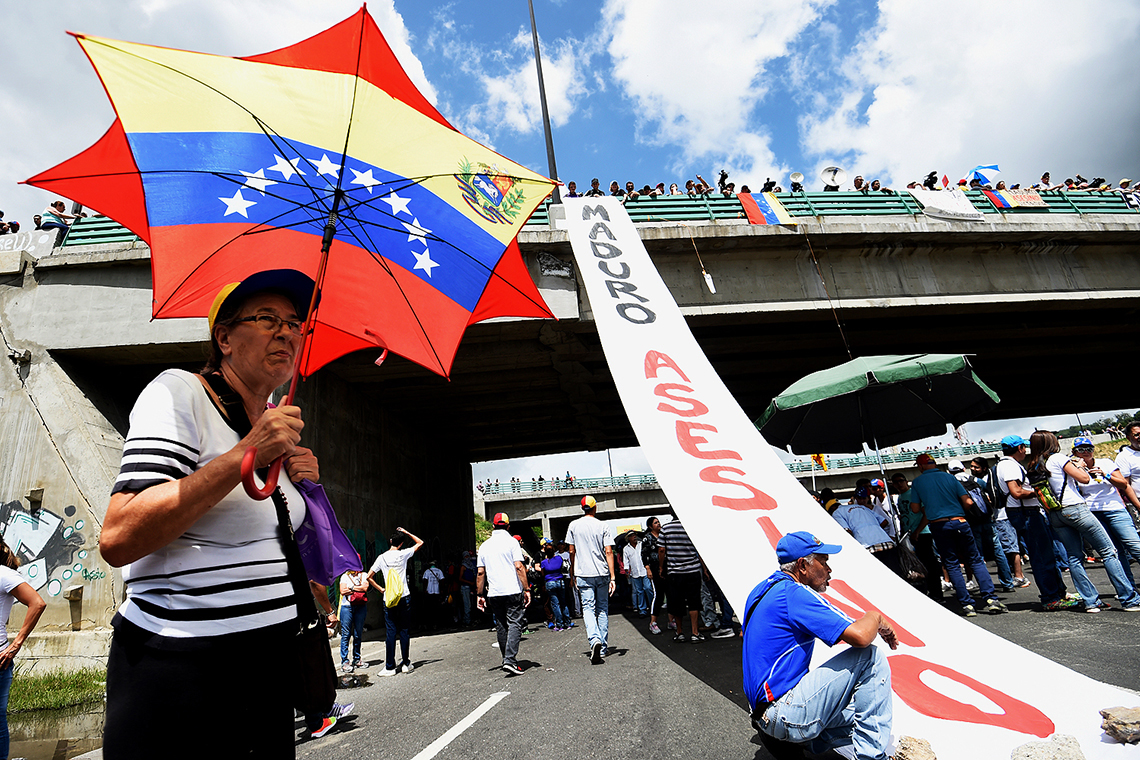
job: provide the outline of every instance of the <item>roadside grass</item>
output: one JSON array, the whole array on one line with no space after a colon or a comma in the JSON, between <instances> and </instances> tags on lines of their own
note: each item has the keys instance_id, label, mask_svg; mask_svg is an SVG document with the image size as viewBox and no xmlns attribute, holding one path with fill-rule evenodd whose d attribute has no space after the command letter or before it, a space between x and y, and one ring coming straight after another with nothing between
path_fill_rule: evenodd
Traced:
<instances>
[{"instance_id":1,"label":"roadside grass","mask_svg":"<svg viewBox=\"0 0 1140 760\"><path fill-rule=\"evenodd\" d=\"M476 548L490 537L493 527L492 523L476 513L474 516L476 539Z\"/></svg>"},{"instance_id":2,"label":"roadside grass","mask_svg":"<svg viewBox=\"0 0 1140 760\"><path fill-rule=\"evenodd\" d=\"M74 706L102 700L105 692L106 671L101 668L88 668L68 673L51 673L40 675L22 675L17 668L10 692L8 711L13 713L37 710L51 710Z\"/></svg>"},{"instance_id":3,"label":"roadside grass","mask_svg":"<svg viewBox=\"0 0 1140 760\"><path fill-rule=\"evenodd\" d=\"M1102 442L1094 445L1094 458L1104 458L1115 459L1116 456L1121 446L1127 445L1127 439L1118 439L1118 440Z\"/></svg>"}]
</instances>

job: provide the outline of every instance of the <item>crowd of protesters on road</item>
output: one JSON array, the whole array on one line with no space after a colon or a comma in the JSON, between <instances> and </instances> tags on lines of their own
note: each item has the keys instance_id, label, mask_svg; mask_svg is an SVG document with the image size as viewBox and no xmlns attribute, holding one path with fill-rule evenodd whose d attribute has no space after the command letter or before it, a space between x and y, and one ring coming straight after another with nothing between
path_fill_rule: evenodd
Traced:
<instances>
[{"instance_id":1,"label":"crowd of protesters on road","mask_svg":"<svg viewBox=\"0 0 1140 760\"><path fill-rule=\"evenodd\" d=\"M843 504L829 488L815 494L821 506L873 556L932 599L948 602L969 618L980 612L1000 615L1008 610L998 594L1022 591L1035 586L1042 610L1081 609L1090 614L1109 608L1086 571L1089 566L1103 567L1123 611L1140 611L1140 599L1130 565L1140 559L1140 498L1140 419L1114 429L1129 441L1113 458L1094 456L1094 444L1088 435L1077 436L1065 452L1053 432L1036 431L1027 439L1013 434L1001 439L1002 455L995 460L979 455L967 463L950 459L943 468L930 454L919 454L914 462L922 473L912 481L901 471L889 479L860 480L849 503ZM996 584L987 566L987 560L994 562ZM1075 591L1066 587L1066 574Z\"/></svg>"}]
</instances>

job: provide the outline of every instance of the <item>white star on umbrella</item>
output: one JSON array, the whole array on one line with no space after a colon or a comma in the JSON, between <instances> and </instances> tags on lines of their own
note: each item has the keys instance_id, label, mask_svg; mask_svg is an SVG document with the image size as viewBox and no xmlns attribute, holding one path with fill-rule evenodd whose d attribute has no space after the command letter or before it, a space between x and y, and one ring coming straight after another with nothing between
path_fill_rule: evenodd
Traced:
<instances>
[{"instance_id":1,"label":"white star on umbrella","mask_svg":"<svg viewBox=\"0 0 1140 760\"><path fill-rule=\"evenodd\" d=\"M336 163L331 161L326 153L322 155L321 159L313 163L314 166L320 174L326 174L333 177L337 177L339 172L339 168Z\"/></svg>"},{"instance_id":2,"label":"white star on umbrella","mask_svg":"<svg viewBox=\"0 0 1140 760\"><path fill-rule=\"evenodd\" d=\"M372 188L381 182L373 177L373 170L370 169L365 172L358 172L350 167L350 171L355 175L351 184L358 184L364 186L368 191L371 196Z\"/></svg>"},{"instance_id":3,"label":"white star on umbrella","mask_svg":"<svg viewBox=\"0 0 1140 760\"><path fill-rule=\"evenodd\" d=\"M217 198L225 203L227 208L223 216L227 216L236 213L241 214L243 217L248 218L247 209L257 202L245 200L241 193L240 187L232 198L223 197Z\"/></svg>"},{"instance_id":4,"label":"white star on umbrella","mask_svg":"<svg viewBox=\"0 0 1140 760\"><path fill-rule=\"evenodd\" d=\"M242 171L240 172L248 179L242 187L249 187L265 195L265 189L267 186L277 184L277 182L266 178L264 173L265 169L261 169L253 173Z\"/></svg>"},{"instance_id":5,"label":"white star on umbrella","mask_svg":"<svg viewBox=\"0 0 1140 760\"><path fill-rule=\"evenodd\" d=\"M439 264L433 261L430 257L429 251L425 248L422 254L413 252L413 256L415 257L417 262L413 269L416 270L423 270L430 279L432 268L440 266Z\"/></svg>"},{"instance_id":6,"label":"white star on umbrella","mask_svg":"<svg viewBox=\"0 0 1140 760\"><path fill-rule=\"evenodd\" d=\"M409 242L417 239L424 240L426 235L430 234L432 231L420 225L418 218L414 218L412 223L400 222L406 228L409 233L407 240Z\"/></svg>"},{"instance_id":7,"label":"white star on umbrella","mask_svg":"<svg viewBox=\"0 0 1140 760\"><path fill-rule=\"evenodd\" d=\"M411 213L407 207L411 199L399 197L397 193L394 192L380 199L389 204L392 208L392 215L402 212Z\"/></svg>"},{"instance_id":8,"label":"white star on umbrella","mask_svg":"<svg viewBox=\"0 0 1140 760\"><path fill-rule=\"evenodd\" d=\"M298 165L302 158L293 159L288 161L279 155L274 155L275 165L267 169L267 171L272 170L277 171L282 174L284 180L289 181L294 174L304 176L305 174Z\"/></svg>"}]
</instances>

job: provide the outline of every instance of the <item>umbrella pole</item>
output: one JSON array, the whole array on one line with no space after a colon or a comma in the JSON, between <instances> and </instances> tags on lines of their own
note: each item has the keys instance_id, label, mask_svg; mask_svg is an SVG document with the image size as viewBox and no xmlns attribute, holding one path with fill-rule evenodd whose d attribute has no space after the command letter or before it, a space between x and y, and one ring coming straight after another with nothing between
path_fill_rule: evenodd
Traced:
<instances>
[{"instance_id":1,"label":"umbrella pole","mask_svg":"<svg viewBox=\"0 0 1140 760\"><path fill-rule=\"evenodd\" d=\"M321 256L314 287L306 317L303 333L302 343L295 362L289 391L283 402L286 406L292 404L299 384L300 372L306 358L315 324L316 309L327 267L328 257L337 224L339 206L344 192L338 189L335 193L333 207L329 214L322 240ZM257 451L257 447L249 447L244 454L241 467L243 488L251 499L260 501L269 497L276 489L284 457L277 458L270 466L264 487L258 487L254 476Z\"/></svg>"},{"instance_id":2,"label":"umbrella pole","mask_svg":"<svg viewBox=\"0 0 1140 760\"><path fill-rule=\"evenodd\" d=\"M873 445L874 443L876 456L884 486L884 490L887 497L891 519L895 526L895 532L897 536L901 523L895 503L889 491L884 465L878 443L872 427L869 424Z\"/></svg>"}]
</instances>

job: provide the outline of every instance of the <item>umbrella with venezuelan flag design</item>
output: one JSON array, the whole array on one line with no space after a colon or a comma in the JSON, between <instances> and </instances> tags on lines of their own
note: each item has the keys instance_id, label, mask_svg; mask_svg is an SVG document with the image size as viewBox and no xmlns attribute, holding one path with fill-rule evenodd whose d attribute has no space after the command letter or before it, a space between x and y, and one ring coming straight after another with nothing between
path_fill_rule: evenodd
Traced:
<instances>
[{"instance_id":1,"label":"umbrella with venezuelan flag design","mask_svg":"<svg viewBox=\"0 0 1140 760\"><path fill-rule=\"evenodd\" d=\"M75 35L100 77L119 117L102 139L79 155L27 181L104 213L136 233L151 246L154 317L204 317L220 288L260 270L292 268L314 277L322 294L310 321L297 370L304 377L346 353L365 348L390 350L446 377L467 324L498 316L552 317L531 280L514 240L525 220L551 190L554 182L505 158L456 131L413 85L364 7L356 15L301 43L259 56L232 58ZM321 246L331 221L335 226L335 244Z\"/></svg>"}]
</instances>

